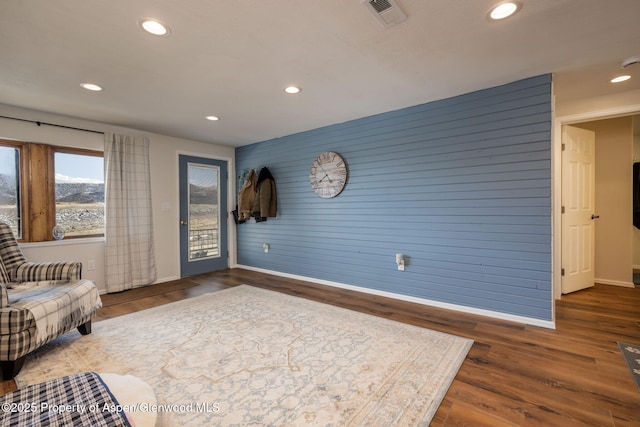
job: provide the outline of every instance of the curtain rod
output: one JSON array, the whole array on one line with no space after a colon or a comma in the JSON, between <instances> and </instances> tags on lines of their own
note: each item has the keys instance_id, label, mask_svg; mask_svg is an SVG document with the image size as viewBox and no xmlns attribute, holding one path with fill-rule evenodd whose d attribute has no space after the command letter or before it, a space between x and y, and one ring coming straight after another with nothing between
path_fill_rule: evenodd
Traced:
<instances>
[{"instance_id":1,"label":"curtain rod","mask_svg":"<svg viewBox=\"0 0 640 427\"><path fill-rule=\"evenodd\" d=\"M74 127L44 122L32 120L6 116L0 116L2 118L26 122L37 124L39 126L44 125L68 129L81 131L99 134L104 134L104 132L100 131L93 130Z\"/></svg>"}]
</instances>

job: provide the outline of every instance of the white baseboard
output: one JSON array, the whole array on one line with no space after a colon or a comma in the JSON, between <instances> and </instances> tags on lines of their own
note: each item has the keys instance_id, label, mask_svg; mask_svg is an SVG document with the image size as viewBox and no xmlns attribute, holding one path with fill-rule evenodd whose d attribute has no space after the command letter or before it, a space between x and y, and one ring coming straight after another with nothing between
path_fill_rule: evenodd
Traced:
<instances>
[{"instance_id":1,"label":"white baseboard","mask_svg":"<svg viewBox=\"0 0 640 427\"><path fill-rule=\"evenodd\" d=\"M466 313L488 317L552 329L555 329L555 322L498 312L442 302L384 291L319 279L260 268L237 264L231 268L241 268L258 272L299 280L370 294L435 307Z\"/></svg>"},{"instance_id":2,"label":"white baseboard","mask_svg":"<svg viewBox=\"0 0 640 427\"><path fill-rule=\"evenodd\" d=\"M632 288L636 285L632 282L621 281L613 280L609 280L605 279L595 278L594 281L595 283L609 285L624 287Z\"/></svg>"}]
</instances>

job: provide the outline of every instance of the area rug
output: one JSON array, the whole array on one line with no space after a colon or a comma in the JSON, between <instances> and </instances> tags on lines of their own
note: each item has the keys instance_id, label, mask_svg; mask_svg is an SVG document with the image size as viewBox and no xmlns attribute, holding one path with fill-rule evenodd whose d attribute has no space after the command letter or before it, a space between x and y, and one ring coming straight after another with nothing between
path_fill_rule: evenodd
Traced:
<instances>
[{"instance_id":1,"label":"area rug","mask_svg":"<svg viewBox=\"0 0 640 427\"><path fill-rule=\"evenodd\" d=\"M621 342L618 343L619 348L635 382L640 391L640 345L633 345Z\"/></svg>"},{"instance_id":2,"label":"area rug","mask_svg":"<svg viewBox=\"0 0 640 427\"><path fill-rule=\"evenodd\" d=\"M28 357L17 381L20 386L85 371L135 375L152 386L157 396L158 426L425 426L429 424L472 344L471 340L246 285L236 287L95 323L92 334L86 336L70 333L50 343Z\"/></svg>"}]
</instances>

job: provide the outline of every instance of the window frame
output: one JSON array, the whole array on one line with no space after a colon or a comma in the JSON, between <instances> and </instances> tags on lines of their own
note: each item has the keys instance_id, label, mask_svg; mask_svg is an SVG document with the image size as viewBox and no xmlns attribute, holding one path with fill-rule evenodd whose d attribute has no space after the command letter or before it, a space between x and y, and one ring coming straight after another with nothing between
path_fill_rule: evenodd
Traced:
<instances>
[{"instance_id":1,"label":"window frame","mask_svg":"<svg viewBox=\"0 0 640 427\"><path fill-rule=\"evenodd\" d=\"M5 139L0 139L0 146L8 146L20 149L20 169L19 180L21 227L22 235L19 241L25 243L55 241L52 235L52 230L56 223L55 178L55 152L100 157L104 159L103 151ZM65 240L100 237L104 237L104 233L73 236L65 236Z\"/></svg>"}]
</instances>

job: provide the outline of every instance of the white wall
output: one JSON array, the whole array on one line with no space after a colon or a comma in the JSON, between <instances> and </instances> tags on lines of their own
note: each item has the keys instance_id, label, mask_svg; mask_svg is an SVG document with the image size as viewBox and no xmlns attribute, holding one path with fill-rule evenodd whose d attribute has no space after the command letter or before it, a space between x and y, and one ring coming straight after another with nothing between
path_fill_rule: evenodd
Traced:
<instances>
[{"instance_id":1,"label":"white wall","mask_svg":"<svg viewBox=\"0 0 640 427\"><path fill-rule=\"evenodd\" d=\"M150 143L150 167L151 171L156 261L158 272L158 283L179 278L180 274L179 264L178 205L178 153L187 153L199 156L229 160L229 175L234 177L235 149L231 147L189 140L94 122L39 112L6 105L0 104L0 115L106 132L117 132L149 137ZM20 246L28 260L37 261L75 260L83 262L83 277L95 281L100 290L104 292L104 242L102 238L64 240L60 242L27 243ZM79 148L103 150L103 135L24 122L0 118L0 138L42 143ZM229 179L229 206L235 206L235 179ZM235 238L230 236L229 241L230 264L235 265ZM87 271L88 260L96 260L96 270ZM236 230L231 223L228 230L231 235Z\"/></svg>"},{"instance_id":2,"label":"white wall","mask_svg":"<svg viewBox=\"0 0 640 427\"><path fill-rule=\"evenodd\" d=\"M609 117L621 114L621 109L627 114L640 112L640 90L636 90L617 94L592 98L588 98L566 102L556 98L555 111L556 117L566 119L570 121L574 119L571 116L575 115L580 116L579 121Z\"/></svg>"}]
</instances>

